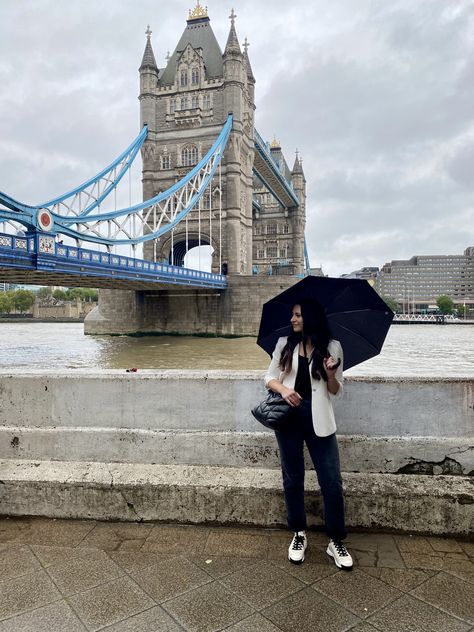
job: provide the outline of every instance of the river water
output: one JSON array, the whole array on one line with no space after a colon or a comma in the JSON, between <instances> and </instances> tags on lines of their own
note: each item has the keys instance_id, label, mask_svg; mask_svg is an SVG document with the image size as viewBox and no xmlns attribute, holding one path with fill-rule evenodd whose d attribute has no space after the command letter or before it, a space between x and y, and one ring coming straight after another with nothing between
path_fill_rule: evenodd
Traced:
<instances>
[{"instance_id":1,"label":"river water","mask_svg":"<svg viewBox=\"0 0 474 632\"><path fill-rule=\"evenodd\" d=\"M269 359L266 353L257 346L254 338L206 338L183 336L148 336L138 337L116 336L84 336L82 323L47 323L22 322L18 323L0 323L0 370L19 369L25 370L32 369L124 369L134 367L141 369L213 369L264 370L268 365ZM385 376L474 377L474 325L393 325L389 331L381 354L346 372L347 376Z\"/></svg>"}]
</instances>

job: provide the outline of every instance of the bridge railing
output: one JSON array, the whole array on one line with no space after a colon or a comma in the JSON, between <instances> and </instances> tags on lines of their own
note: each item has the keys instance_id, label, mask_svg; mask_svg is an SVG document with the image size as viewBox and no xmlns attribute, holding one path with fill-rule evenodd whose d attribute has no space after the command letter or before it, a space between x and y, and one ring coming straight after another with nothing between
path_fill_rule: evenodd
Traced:
<instances>
[{"instance_id":1,"label":"bridge railing","mask_svg":"<svg viewBox=\"0 0 474 632\"><path fill-rule=\"evenodd\" d=\"M84 276L88 275L92 266L96 275L98 271L104 272L102 276L111 276L115 273L151 280L171 280L175 283L190 284L197 282L210 286L223 287L227 286L226 276L221 274L196 270L161 262L154 262L147 260L130 257L116 253L110 253L63 244L56 242L54 236L40 233L20 237L8 234L0 233L0 266L5 265L8 255L21 255L30 259L33 266L35 254L44 259L43 269L47 260L51 268L58 272L65 272L71 271L71 265L75 267L84 268Z\"/></svg>"}]
</instances>

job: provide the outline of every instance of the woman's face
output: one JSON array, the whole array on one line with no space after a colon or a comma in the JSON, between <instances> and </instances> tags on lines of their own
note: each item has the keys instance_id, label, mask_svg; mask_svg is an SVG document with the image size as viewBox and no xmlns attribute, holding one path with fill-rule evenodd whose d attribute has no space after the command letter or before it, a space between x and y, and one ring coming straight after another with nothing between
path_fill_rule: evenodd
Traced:
<instances>
[{"instance_id":1,"label":"woman's face","mask_svg":"<svg viewBox=\"0 0 474 632\"><path fill-rule=\"evenodd\" d=\"M301 312L301 305L297 304L293 306L291 321L290 321L294 332L303 332L303 318Z\"/></svg>"}]
</instances>

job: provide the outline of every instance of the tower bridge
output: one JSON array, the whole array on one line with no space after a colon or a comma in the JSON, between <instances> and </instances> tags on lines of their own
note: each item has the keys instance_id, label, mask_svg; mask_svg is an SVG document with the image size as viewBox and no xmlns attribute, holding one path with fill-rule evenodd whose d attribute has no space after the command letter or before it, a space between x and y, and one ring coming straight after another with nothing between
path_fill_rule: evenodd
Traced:
<instances>
[{"instance_id":1,"label":"tower bridge","mask_svg":"<svg viewBox=\"0 0 474 632\"><path fill-rule=\"evenodd\" d=\"M130 333L138 331L231 334L255 334L261 303L280 290L294 283L309 268L304 241L306 194L302 164L297 154L292 170L288 165L277 140L267 144L255 128L255 79L250 62L247 39L241 50L235 26L236 13L231 12L228 38L223 53L212 30L208 13L198 1L174 50L162 68L157 65L149 26L140 69L141 134L107 167L81 185L42 204L28 205L0 192L0 276L2 281L65 285L88 285L101 288L98 306L85 322L86 333ZM117 188L123 183L138 152L142 159L143 202L117 209ZM211 246L211 270L191 270L184 267L185 254L193 247ZM121 250L128 245L132 256L125 256Z\"/></svg>"}]
</instances>

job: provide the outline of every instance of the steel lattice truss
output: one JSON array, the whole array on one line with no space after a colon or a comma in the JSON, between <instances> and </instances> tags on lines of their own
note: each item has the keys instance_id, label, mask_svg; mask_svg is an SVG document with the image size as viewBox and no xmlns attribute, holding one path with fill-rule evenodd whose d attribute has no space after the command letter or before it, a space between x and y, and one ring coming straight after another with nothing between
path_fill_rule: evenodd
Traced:
<instances>
[{"instance_id":1,"label":"steel lattice truss","mask_svg":"<svg viewBox=\"0 0 474 632\"><path fill-rule=\"evenodd\" d=\"M109 246L124 244L133 245L158 238L175 227L197 204L209 185L225 150L232 126L232 118L230 114L217 139L204 157L187 175L169 189L146 201L130 207L108 212L100 212L100 205L115 188L131 165L146 137L147 131L146 127L129 147L108 167L79 187L59 197L37 206L25 205L0 192L0 201L7 209L0 208L0 222L9 224L13 227L20 225L29 229L58 233L71 237L78 241L92 242Z\"/></svg>"}]
</instances>

